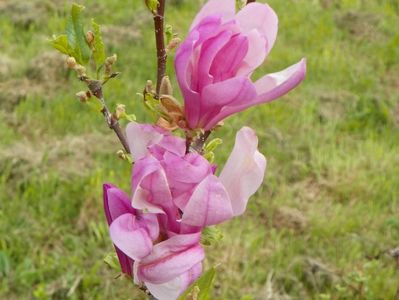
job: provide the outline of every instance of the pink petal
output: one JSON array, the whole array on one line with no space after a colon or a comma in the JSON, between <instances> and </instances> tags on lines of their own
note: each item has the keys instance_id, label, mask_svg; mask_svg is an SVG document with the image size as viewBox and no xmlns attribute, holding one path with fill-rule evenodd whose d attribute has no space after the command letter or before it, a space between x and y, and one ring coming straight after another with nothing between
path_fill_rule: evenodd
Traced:
<instances>
[{"instance_id":1,"label":"pink petal","mask_svg":"<svg viewBox=\"0 0 399 300\"><path fill-rule=\"evenodd\" d=\"M202 8L198 14L196 16L190 28L190 31L194 29L204 18L210 15L214 15L215 14L223 18L224 21L226 21L233 18L235 14L235 0L209 0Z\"/></svg>"},{"instance_id":2,"label":"pink petal","mask_svg":"<svg viewBox=\"0 0 399 300\"><path fill-rule=\"evenodd\" d=\"M141 281L148 282L155 284L160 284L168 282L185 273L199 263L204 259L204 251L202 247L199 243L200 236L201 232L193 234L176 235L154 246L152 252L139 263L137 275Z\"/></svg>"},{"instance_id":3,"label":"pink petal","mask_svg":"<svg viewBox=\"0 0 399 300\"><path fill-rule=\"evenodd\" d=\"M202 271L202 263L199 263L189 270L180 276L168 282L161 284L154 284L147 282L146 286L153 296L161 300L175 300L198 278Z\"/></svg>"},{"instance_id":4,"label":"pink petal","mask_svg":"<svg viewBox=\"0 0 399 300\"><path fill-rule=\"evenodd\" d=\"M141 226L138 222L135 216L131 214L125 214L120 216L115 220L112 223L110 227L110 232L111 238L114 244L125 254L134 260L139 260L151 253L152 246L152 242L150 238L146 229Z\"/></svg>"},{"instance_id":5,"label":"pink petal","mask_svg":"<svg viewBox=\"0 0 399 300\"><path fill-rule=\"evenodd\" d=\"M131 204L130 200L127 194L123 191L111 184L103 184L104 209L109 226L112 222L114 220L121 215L126 213L130 213L135 214L135 211Z\"/></svg>"},{"instance_id":6,"label":"pink petal","mask_svg":"<svg viewBox=\"0 0 399 300\"><path fill-rule=\"evenodd\" d=\"M302 59L300 62L280 72L267 75L260 79L253 85L256 90L257 96L250 100L245 102L243 101L238 105L226 105L212 120L208 122L207 128L211 128L212 125L235 113L242 111L250 107L258 104L272 101L284 95L301 83L305 76L306 70L306 60Z\"/></svg>"},{"instance_id":7,"label":"pink petal","mask_svg":"<svg viewBox=\"0 0 399 300\"><path fill-rule=\"evenodd\" d=\"M228 159L219 177L220 180L226 189L231 200L231 203L234 216L242 214L245 210L249 197L254 194L263 182L266 166L266 158L257 150L258 140L254 131L248 127L243 127L237 134L235 144L233 150Z\"/></svg>"},{"instance_id":8,"label":"pink petal","mask_svg":"<svg viewBox=\"0 0 399 300\"><path fill-rule=\"evenodd\" d=\"M198 92L193 90L192 83L193 67L191 63L194 58L194 50L198 44L200 45L203 41L213 36L217 33L221 23L221 18L216 16L208 16L193 30L176 51L175 64L176 76L184 98L185 104L185 110L186 118L190 125L193 126L198 122L199 112L199 96ZM198 71L195 68L195 73Z\"/></svg>"},{"instance_id":9,"label":"pink petal","mask_svg":"<svg viewBox=\"0 0 399 300\"><path fill-rule=\"evenodd\" d=\"M238 23L243 33L248 33L255 28L261 35L265 37L267 42L266 47L266 55L269 53L273 46L277 36L278 26L278 18L275 12L269 5L261 3L251 3L245 6L242 10L239 11L235 17L235 19Z\"/></svg>"},{"instance_id":10,"label":"pink petal","mask_svg":"<svg viewBox=\"0 0 399 300\"><path fill-rule=\"evenodd\" d=\"M134 122L128 124L126 129L126 133L130 151L135 161L145 156L148 152L148 146L158 143L161 141L166 133L158 127L150 125L143 124L139 124Z\"/></svg>"},{"instance_id":11,"label":"pink petal","mask_svg":"<svg viewBox=\"0 0 399 300\"><path fill-rule=\"evenodd\" d=\"M282 71L275 73L269 74L263 77L254 83L258 95L252 105L265 102L269 102L282 96L287 93L301 83L305 77L306 71L306 59L303 59L296 64L295 64Z\"/></svg>"},{"instance_id":12,"label":"pink petal","mask_svg":"<svg viewBox=\"0 0 399 300\"><path fill-rule=\"evenodd\" d=\"M210 73L210 69L215 58L219 52L219 51L223 49L230 40L233 34L231 31L223 30L218 35L207 40L202 43L201 51L197 65L198 69L195 75L197 79L197 86L193 86L193 89L199 92L201 92L203 88L213 82L213 78Z\"/></svg>"},{"instance_id":13,"label":"pink petal","mask_svg":"<svg viewBox=\"0 0 399 300\"><path fill-rule=\"evenodd\" d=\"M202 181L197 187L185 207L182 218L182 223L184 223L193 226L203 227L211 225L216 225L233 217L233 213L229 196L223 185L215 175L210 175Z\"/></svg>"},{"instance_id":14,"label":"pink petal","mask_svg":"<svg viewBox=\"0 0 399 300\"><path fill-rule=\"evenodd\" d=\"M165 173L160 163L154 157L149 156L138 161L137 160L133 173L133 194L132 205L137 209L144 209L152 213L170 213L171 206L173 206L172 197Z\"/></svg>"},{"instance_id":15,"label":"pink petal","mask_svg":"<svg viewBox=\"0 0 399 300\"><path fill-rule=\"evenodd\" d=\"M256 97L256 91L250 80L246 77L234 77L234 78L204 87L201 97L201 111L204 111L199 125L204 127L207 130L211 129L220 121L224 118L224 106L239 106L250 101Z\"/></svg>"},{"instance_id":16,"label":"pink petal","mask_svg":"<svg viewBox=\"0 0 399 300\"><path fill-rule=\"evenodd\" d=\"M239 67L242 63L244 58L247 54L248 50L248 38L241 34L235 34L229 41L218 53L213 60L210 70L210 73L213 77L213 82L217 82L225 80L231 78L235 76Z\"/></svg>"},{"instance_id":17,"label":"pink petal","mask_svg":"<svg viewBox=\"0 0 399 300\"><path fill-rule=\"evenodd\" d=\"M267 42L264 36L261 35L257 29L253 29L246 34L248 42L248 50L245 57L242 62L237 72L237 76L250 76L255 70L258 67L263 63L265 59L267 54L266 50L266 46Z\"/></svg>"}]
</instances>

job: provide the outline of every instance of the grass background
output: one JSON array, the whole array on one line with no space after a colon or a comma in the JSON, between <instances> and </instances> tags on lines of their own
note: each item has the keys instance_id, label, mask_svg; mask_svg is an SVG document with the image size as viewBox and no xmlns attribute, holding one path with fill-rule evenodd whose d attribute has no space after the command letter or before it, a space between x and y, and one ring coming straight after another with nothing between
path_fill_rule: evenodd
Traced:
<instances>
[{"instance_id":1,"label":"grass background","mask_svg":"<svg viewBox=\"0 0 399 300\"><path fill-rule=\"evenodd\" d=\"M397 264L389 251L399 246L399 78L399 2L391 0L268 0L280 18L279 37L267 61L254 76L282 69L304 56L308 57L308 76L300 87L278 101L246 111L227 121L223 129L215 134L225 140L217 155L217 160L222 166L231 149L235 132L244 125L255 128L259 136L261 150L268 158L267 178L259 191L251 200L245 215L221 226L225 237L220 244L207 248L207 266L220 264L213 299L399 299L397 292L399 281ZM143 294L103 263L103 258L112 248L102 210L101 184L105 181L114 182L128 191L130 168L114 154L120 147L112 132L107 129L102 117L76 101L73 94L84 88L65 68L63 59L48 46L47 40L52 34L62 32L69 3L59 0L6 1L0 1L0 299L144 299ZM149 121L136 94L142 90L147 79L155 79L155 56L151 17L141 1L80 0L85 5L87 21L92 17L102 24L108 52L120 55L117 66L122 76L108 84L105 92L110 104L123 103L142 121ZM171 1L167 8L167 21L183 37L202 1ZM173 76L171 58L168 73Z\"/></svg>"}]
</instances>

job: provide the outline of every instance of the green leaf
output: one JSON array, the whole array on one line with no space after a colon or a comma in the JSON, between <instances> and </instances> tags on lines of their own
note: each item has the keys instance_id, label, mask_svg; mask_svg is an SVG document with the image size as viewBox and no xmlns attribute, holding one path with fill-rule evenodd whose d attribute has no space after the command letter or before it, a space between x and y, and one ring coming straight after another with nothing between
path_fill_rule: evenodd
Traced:
<instances>
[{"instance_id":1,"label":"green leaf","mask_svg":"<svg viewBox=\"0 0 399 300\"><path fill-rule=\"evenodd\" d=\"M158 6L159 6L159 4L158 0L147 0L145 1L147 6L152 12L156 11Z\"/></svg>"},{"instance_id":2,"label":"green leaf","mask_svg":"<svg viewBox=\"0 0 399 300\"><path fill-rule=\"evenodd\" d=\"M195 283L193 283L179 299L179 300L183 300L190 299L192 295L189 295L194 292L195 292L196 286L199 290L199 293L197 295L197 300L210 300L211 298L211 294L213 286L213 282L216 274L216 269L213 267L202 275Z\"/></svg>"},{"instance_id":3,"label":"green leaf","mask_svg":"<svg viewBox=\"0 0 399 300\"><path fill-rule=\"evenodd\" d=\"M113 269L120 271L120 267L117 256L115 252L110 252L103 259L105 263Z\"/></svg>"},{"instance_id":4,"label":"green leaf","mask_svg":"<svg viewBox=\"0 0 399 300\"><path fill-rule=\"evenodd\" d=\"M74 3L72 6L70 15L67 21L66 32L68 39L69 44L75 49L76 54L75 59L81 64L87 64L90 58L91 52L90 48L86 41L86 36L84 31L82 18L81 13L85 7Z\"/></svg>"},{"instance_id":5,"label":"green leaf","mask_svg":"<svg viewBox=\"0 0 399 300\"><path fill-rule=\"evenodd\" d=\"M102 66L106 59L105 48L102 37L100 27L92 18L92 26L94 33L94 46L93 57L96 64L97 68L100 68Z\"/></svg>"},{"instance_id":6,"label":"green leaf","mask_svg":"<svg viewBox=\"0 0 399 300\"><path fill-rule=\"evenodd\" d=\"M169 44L173 37L174 37L173 28L171 25L167 24L166 24L165 28L166 44Z\"/></svg>"},{"instance_id":7,"label":"green leaf","mask_svg":"<svg viewBox=\"0 0 399 300\"><path fill-rule=\"evenodd\" d=\"M209 246L218 242L222 240L224 236L221 230L214 226L210 226L205 228L204 227L201 238L201 243L204 245Z\"/></svg>"},{"instance_id":8,"label":"green leaf","mask_svg":"<svg viewBox=\"0 0 399 300\"><path fill-rule=\"evenodd\" d=\"M216 139L212 139L205 147L205 151L207 152L211 152L214 151L217 147L223 143L223 140L219 138L214 138Z\"/></svg>"},{"instance_id":9,"label":"green leaf","mask_svg":"<svg viewBox=\"0 0 399 300\"><path fill-rule=\"evenodd\" d=\"M71 56L75 56L75 52L68 42L68 40L67 35L58 35L60 36L55 36L51 41L50 39L50 44L56 49L62 53Z\"/></svg>"}]
</instances>

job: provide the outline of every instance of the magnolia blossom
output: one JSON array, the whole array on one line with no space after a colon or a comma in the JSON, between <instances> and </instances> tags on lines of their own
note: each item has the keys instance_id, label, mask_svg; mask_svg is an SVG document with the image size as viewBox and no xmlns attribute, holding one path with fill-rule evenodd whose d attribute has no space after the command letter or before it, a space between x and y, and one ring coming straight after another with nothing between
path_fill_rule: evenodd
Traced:
<instances>
[{"instance_id":1,"label":"magnolia blossom","mask_svg":"<svg viewBox=\"0 0 399 300\"><path fill-rule=\"evenodd\" d=\"M194 281L198 278L202 270L202 261L205 256L203 248L200 243L201 231L206 226L218 224L244 212L249 198L259 187L263 181L266 164L266 158L257 151L258 140L253 130L247 127L242 128L237 134L234 148L218 178L215 174L215 167L199 154L193 153L185 154L185 143L183 139L176 137L156 126L130 123L127 128L127 135L130 148L135 160L132 176L132 198L111 184L104 184L104 204L106 216L110 227L110 235L115 247L123 272L133 277L137 284L144 283L153 295L161 300L175 299Z\"/></svg>"},{"instance_id":2,"label":"magnolia blossom","mask_svg":"<svg viewBox=\"0 0 399 300\"><path fill-rule=\"evenodd\" d=\"M235 11L235 0L209 0L197 15L191 26L189 34L177 51L175 61L175 67L178 81L184 97L186 118L191 128L203 128L207 130L212 128L219 122L230 115L255 105L271 101L282 96L295 87L303 80L306 72L306 63L304 59L282 71L266 75L254 82L251 81L251 76L255 69L261 65L271 50L276 39L278 27L278 17L268 4L250 3L237 13Z\"/></svg>"}]
</instances>

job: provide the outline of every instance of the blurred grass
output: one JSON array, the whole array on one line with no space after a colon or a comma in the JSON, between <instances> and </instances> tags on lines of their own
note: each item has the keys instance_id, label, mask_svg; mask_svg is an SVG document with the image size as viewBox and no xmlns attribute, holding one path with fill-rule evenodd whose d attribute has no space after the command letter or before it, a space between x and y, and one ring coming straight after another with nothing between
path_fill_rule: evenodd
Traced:
<instances>
[{"instance_id":1,"label":"blurred grass","mask_svg":"<svg viewBox=\"0 0 399 300\"><path fill-rule=\"evenodd\" d=\"M282 69L304 56L308 57L308 77L301 86L279 101L249 110L227 121L225 127L216 134L225 140L216 159L222 165L232 147L235 132L244 124L257 129L261 151L268 156L268 172L264 185L250 203L246 214L222 226L226 238L218 245L207 249L207 266L220 263L214 299L394 299L399 284L397 265L386 251L399 246L399 168L399 70L399 6L396 0L268 0L281 19L278 40L267 61L254 77ZM69 4L63 1L34 0L30 1L2 1L0 5L0 299L144 299L142 295L103 263L103 258L112 248L102 211L101 184L105 181L114 182L128 191L130 168L113 155L120 147L100 116L88 110L74 99L74 93L84 88L64 68L62 58L53 53L45 40L53 34L61 32ZM143 121L150 121L141 106L137 96L147 79L154 79L155 57L151 18L140 1L92 1L79 1L87 7L85 14L103 24L109 53L119 53L118 68L123 76L107 85L106 96L112 105L122 102ZM183 37L201 1L182 0L171 3L167 10L167 20ZM171 58L168 73L173 74Z\"/></svg>"}]
</instances>

